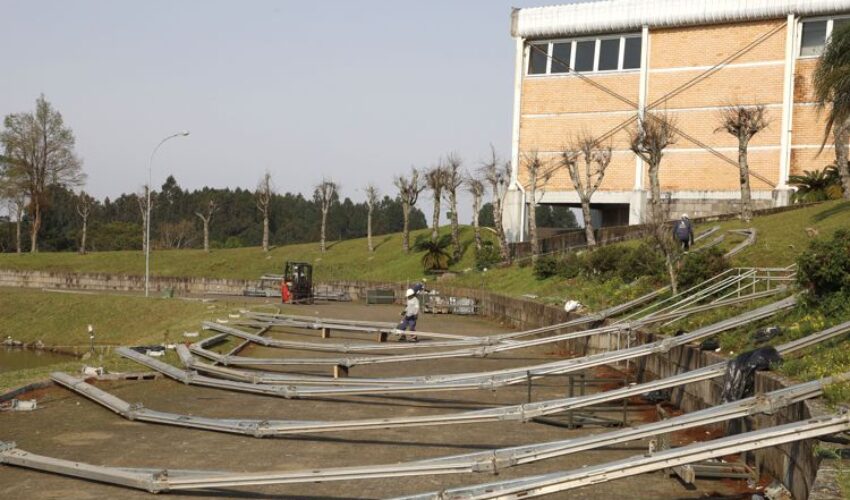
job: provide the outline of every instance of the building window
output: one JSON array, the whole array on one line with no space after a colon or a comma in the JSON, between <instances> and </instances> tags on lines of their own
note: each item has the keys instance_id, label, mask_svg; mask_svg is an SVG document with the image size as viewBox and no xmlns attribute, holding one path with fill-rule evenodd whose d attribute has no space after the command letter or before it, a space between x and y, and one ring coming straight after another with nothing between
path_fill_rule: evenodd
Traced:
<instances>
[{"instance_id":1,"label":"building window","mask_svg":"<svg viewBox=\"0 0 850 500\"><path fill-rule=\"evenodd\" d=\"M834 19L820 19L803 21L800 39L800 46L799 57L817 57L822 53L827 42L833 31L847 25L850 21L849 17Z\"/></svg>"},{"instance_id":2,"label":"building window","mask_svg":"<svg viewBox=\"0 0 850 500\"><path fill-rule=\"evenodd\" d=\"M548 43L544 44L531 44L529 50L529 65L528 74L547 74L548 52Z\"/></svg>"},{"instance_id":3,"label":"building window","mask_svg":"<svg viewBox=\"0 0 850 500\"><path fill-rule=\"evenodd\" d=\"M642 40L640 35L626 35L622 36L607 36L595 38L585 38L574 40L557 40L549 42L530 42L527 63L527 75L566 74L573 70L584 73L597 72L604 72L639 69L641 64L641 46Z\"/></svg>"}]
</instances>

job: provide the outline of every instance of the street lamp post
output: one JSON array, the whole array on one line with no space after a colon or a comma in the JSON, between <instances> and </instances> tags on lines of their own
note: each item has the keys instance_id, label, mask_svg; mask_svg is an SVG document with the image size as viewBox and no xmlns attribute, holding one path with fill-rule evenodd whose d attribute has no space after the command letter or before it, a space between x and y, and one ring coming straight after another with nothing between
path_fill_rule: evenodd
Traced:
<instances>
[{"instance_id":1,"label":"street lamp post","mask_svg":"<svg viewBox=\"0 0 850 500\"><path fill-rule=\"evenodd\" d=\"M185 130L166 137L160 141L158 145L153 150L149 161L148 180L146 199L145 244L145 296L149 297L150 250L151 200L152 167L155 155L158 150L164 143L173 138L189 136L190 132Z\"/></svg>"}]
</instances>

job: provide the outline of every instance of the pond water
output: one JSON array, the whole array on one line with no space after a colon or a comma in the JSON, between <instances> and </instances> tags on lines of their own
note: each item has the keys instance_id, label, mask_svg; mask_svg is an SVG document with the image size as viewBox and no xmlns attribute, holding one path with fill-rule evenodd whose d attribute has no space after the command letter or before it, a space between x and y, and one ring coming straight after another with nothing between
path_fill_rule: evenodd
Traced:
<instances>
[{"instance_id":1,"label":"pond water","mask_svg":"<svg viewBox=\"0 0 850 500\"><path fill-rule=\"evenodd\" d=\"M63 362L72 361L75 357L47 351L30 349L16 348L0 347L0 373L22 369L38 367Z\"/></svg>"}]
</instances>

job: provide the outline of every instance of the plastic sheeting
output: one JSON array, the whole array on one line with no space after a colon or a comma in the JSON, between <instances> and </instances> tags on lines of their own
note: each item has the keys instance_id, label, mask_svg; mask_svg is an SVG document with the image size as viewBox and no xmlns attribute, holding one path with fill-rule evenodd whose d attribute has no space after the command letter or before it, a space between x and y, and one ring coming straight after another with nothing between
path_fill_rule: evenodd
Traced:
<instances>
[{"instance_id":1,"label":"plastic sheeting","mask_svg":"<svg viewBox=\"0 0 850 500\"><path fill-rule=\"evenodd\" d=\"M768 346L743 353L728 363L725 375L722 396L722 402L729 402L736 401L754 394L755 372L768 370L774 365L782 362L781 356L774 347Z\"/></svg>"}]
</instances>

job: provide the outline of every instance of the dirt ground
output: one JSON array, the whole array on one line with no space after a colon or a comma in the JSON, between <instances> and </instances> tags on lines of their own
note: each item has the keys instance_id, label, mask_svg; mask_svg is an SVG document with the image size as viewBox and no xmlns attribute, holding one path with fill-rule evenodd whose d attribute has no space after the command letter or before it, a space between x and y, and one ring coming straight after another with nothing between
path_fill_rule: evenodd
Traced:
<instances>
[{"instance_id":1,"label":"dirt ground","mask_svg":"<svg viewBox=\"0 0 850 500\"><path fill-rule=\"evenodd\" d=\"M340 466L387 464L568 438L606 430L595 426L573 430L544 424L507 422L320 434L265 439L127 421L105 409L66 390L54 387L38 393L40 410L29 413L0 413L0 441L16 441L20 448L38 454L96 464L127 467L221 470L251 472ZM290 400L182 385L170 380L99 382L99 386L130 402L141 402L148 408L210 417L335 420L385 416L435 414L525 402L528 388L524 385L489 391L440 392L409 396L382 395L316 400ZM626 445L586 452L505 470L500 475L468 474L256 487L172 494L195 498L382 498L576 468L642 454L648 443L633 442ZM620 498L641 499L743 498L744 482L701 481L692 489L661 472L597 485L557 495L552 498L594 499ZM151 497L148 493L7 466L0 466L0 499L75 499ZM482 359L451 359L353 368L350 375L370 377L478 371L535 364L561 355L546 347ZM329 317L397 321L399 306L365 306L358 303L287 307L285 311ZM422 315L419 330L479 335L510 330L483 318L442 315ZM566 380L560 376L534 383L533 400L549 399L566 396ZM316 356L321 353L284 352L280 349L250 347L240 354L247 356ZM319 332L290 330L268 332L274 338L317 340ZM634 424L651 417L652 411L633 412ZM616 376L616 371L601 369L593 376ZM332 332L332 340L359 338L359 334L339 336ZM327 367L312 372L329 373Z\"/></svg>"}]
</instances>

